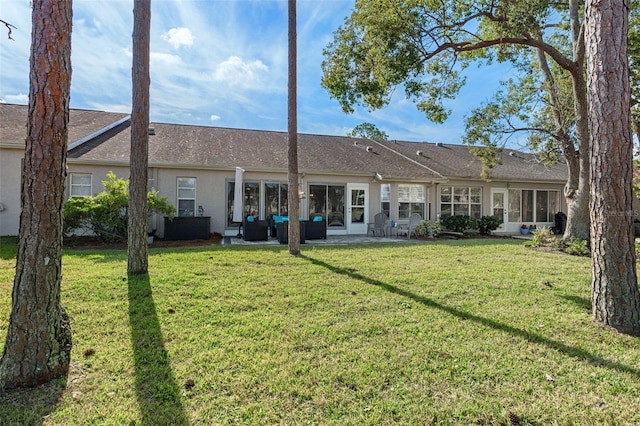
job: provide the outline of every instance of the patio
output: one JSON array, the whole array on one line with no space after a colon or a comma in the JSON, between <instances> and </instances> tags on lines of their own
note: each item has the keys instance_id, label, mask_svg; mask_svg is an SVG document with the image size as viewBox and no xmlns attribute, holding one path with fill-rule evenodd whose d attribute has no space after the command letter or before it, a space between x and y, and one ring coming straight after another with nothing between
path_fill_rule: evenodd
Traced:
<instances>
[{"instance_id":1,"label":"patio","mask_svg":"<svg viewBox=\"0 0 640 426\"><path fill-rule=\"evenodd\" d=\"M330 235L325 239L320 239L306 240L303 245L307 245L311 246L318 245L337 245L360 244L414 242L412 243L425 242L416 238L408 239L405 237L379 237L363 235ZM223 238L222 246L250 246L273 245L280 245L277 238L271 238L267 241L246 241L235 236L227 236ZM286 244L281 245L286 246Z\"/></svg>"}]
</instances>

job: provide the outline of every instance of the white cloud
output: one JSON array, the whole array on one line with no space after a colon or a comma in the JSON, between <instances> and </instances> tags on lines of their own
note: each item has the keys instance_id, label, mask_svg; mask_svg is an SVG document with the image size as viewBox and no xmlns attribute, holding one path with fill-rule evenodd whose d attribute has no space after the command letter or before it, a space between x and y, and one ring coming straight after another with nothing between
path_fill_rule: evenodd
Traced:
<instances>
[{"instance_id":1,"label":"white cloud","mask_svg":"<svg viewBox=\"0 0 640 426\"><path fill-rule=\"evenodd\" d=\"M2 103L17 104L21 105L28 104L28 94L19 93L21 94L15 95L5 95L2 99Z\"/></svg>"},{"instance_id":2,"label":"white cloud","mask_svg":"<svg viewBox=\"0 0 640 426\"><path fill-rule=\"evenodd\" d=\"M213 76L215 81L223 82L230 85L239 86L246 88L256 88L260 87L260 78L270 70L262 61L258 60L251 62L244 62L240 57L232 56L217 66Z\"/></svg>"},{"instance_id":3,"label":"white cloud","mask_svg":"<svg viewBox=\"0 0 640 426\"><path fill-rule=\"evenodd\" d=\"M179 28L172 28L167 33L163 33L161 37L172 45L176 49L182 46L189 46L193 45L194 38L191 32L188 28L181 27Z\"/></svg>"},{"instance_id":4,"label":"white cloud","mask_svg":"<svg viewBox=\"0 0 640 426\"><path fill-rule=\"evenodd\" d=\"M182 62L179 56L170 54L154 52L150 52L150 58L152 63L156 63L159 65L163 64L164 65L178 65ZM131 53L127 52L128 56ZM132 58L132 53L131 56Z\"/></svg>"},{"instance_id":5,"label":"white cloud","mask_svg":"<svg viewBox=\"0 0 640 426\"><path fill-rule=\"evenodd\" d=\"M214 121L218 121L222 118L220 116L216 115L211 115L210 118L211 121L216 122Z\"/></svg>"}]
</instances>

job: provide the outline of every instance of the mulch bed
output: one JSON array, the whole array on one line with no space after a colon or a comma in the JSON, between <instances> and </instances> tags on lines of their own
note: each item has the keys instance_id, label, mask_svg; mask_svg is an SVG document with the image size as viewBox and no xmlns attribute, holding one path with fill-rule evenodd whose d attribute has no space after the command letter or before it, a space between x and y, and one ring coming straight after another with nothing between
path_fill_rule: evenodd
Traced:
<instances>
[{"instance_id":1,"label":"mulch bed","mask_svg":"<svg viewBox=\"0 0 640 426\"><path fill-rule=\"evenodd\" d=\"M94 237L82 236L78 237L65 238L63 242L63 247L76 249L99 250L109 249L118 250L126 250L128 244L124 243L106 243ZM212 234L209 240L181 240L167 241L159 239L154 239L153 243L148 247L152 248L177 247L191 247L200 246L221 245L223 237L217 234Z\"/></svg>"}]
</instances>

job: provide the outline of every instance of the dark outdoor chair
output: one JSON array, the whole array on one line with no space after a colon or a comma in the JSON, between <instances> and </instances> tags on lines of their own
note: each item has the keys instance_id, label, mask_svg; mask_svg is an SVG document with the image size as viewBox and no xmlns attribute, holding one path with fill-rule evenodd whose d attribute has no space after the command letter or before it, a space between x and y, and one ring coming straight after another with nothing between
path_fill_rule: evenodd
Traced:
<instances>
[{"instance_id":1,"label":"dark outdoor chair","mask_svg":"<svg viewBox=\"0 0 640 426\"><path fill-rule=\"evenodd\" d=\"M305 233L306 239L327 239L327 223L325 219L319 220L315 220L311 220L303 221L305 225Z\"/></svg>"},{"instance_id":2,"label":"dark outdoor chair","mask_svg":"<svg viewBox=\"0 0 640 426\"><path fill-rule=\"evenodd\" d=\"M267 241L268 237L269 229L267 221L257 220L252 221L254 222L249 222L245 219L243 224L244 232L244 241Z\"/></svg>"},{"instance_id":3,"label":"dark outdoor chair","mask_svg":"<svg viewBox=\"0 0 640 426\"><path fill-rule=\"evenodd\" d=\"M272 237L277 237L277 228L278 224L288 220L288 216L274 215L273 214L268 216L268 223L270 235Z\"/></svg>"},{"instance_id":4,"label":"dark outdoor chair","mask_svg":"<svg viewBox=\"0 0 640 426\"><path fill-rule=\"evenodd\" d=\"M278 222L277 229L277 239L280 244L288 244L288 229L289 221ZM306 240L306 230L305 221L300 221L300 244L304 244Z\"/></svg>"}]
</instances>

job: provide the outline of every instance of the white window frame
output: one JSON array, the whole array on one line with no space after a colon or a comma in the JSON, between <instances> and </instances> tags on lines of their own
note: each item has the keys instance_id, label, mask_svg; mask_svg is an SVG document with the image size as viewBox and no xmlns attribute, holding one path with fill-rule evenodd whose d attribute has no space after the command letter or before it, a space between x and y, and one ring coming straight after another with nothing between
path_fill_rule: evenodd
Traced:
<instances>
[{"instance_id":1,"label":"white window frame","mask_svg":"<svg viewBox=\"0 0 640 426\"><path fill-rule=\"evenodd\" d=\"M194 177L177 177L176 181L177 189L177 202L178 216L188 217L192 217L196 215L195 208L196 210L196 193L197 179ZM190 201L193 203L193 208L189 210L181 207L181 202L187 202ZM193 190L193 196L186 196L185 191L190 191ZM193 185L184 186L184 182L193 181Z\"/></svg>"},{"instance_id":2,"label":"white window frame","mask_svg":"<svg viewBox=\"0 0 640 426\"><path fill-rule=\"evenodd\" d=\"M69 184L70 182L69 191L69 198L78 198L85 197L93 195L92 188L92 174L88 173L70 173ZM80 183L74 181L76 177L89 177L89 183Z\"/></svg>"},{"instance_id":3,"label":"white window frame","mask_svg":"<svg viewBox=\"0 0 640 426\"><path fill-rule=\"evenodd\" d=\"M381 192L381 212L385 213L388 219L390 218L391 210L391 184L380 184Z\"/></svg>"},{"instance_id":4,"label":"white window frame","mask_svg":"<svg viewBox=\"0 0 640 426\"><path fill-rule=\"evenodd\" d=\"M456 215L456 206L466 206L466 211L464 215L472 217L471 210L471 206L479 206L479 213L478 218L482 216L482 208L483 188L476 186L471 187L463 186L443 186L440 191L439 208L440 213L442 216L442 206L445 205L450 206L451 215ZM447 188L450 192L446 195L450 197L450 201L443 202L443 188ZM466 194L456 194L456 190L466 190ZM479 202L472 201L475 196L479 197ZM472 194L476 189L480 194ZM462 197L466 197L466 201L462 202Z\"/></svg>"},{"instance_id":5,"label":"white window frame","mask_svg":"<svg viewBox=\"0 0 640 426\"><path fill-rule=\"evenodd\" d=\"M417 205L422 205L422 213L421 215L424 220L428 219L427 205L428 195L428 188L420 184L398 184L398 219L400 220L409 219L409 217L412 213L416 212L414 206ZM401 204L408 204L408 216L401 216L401 210L400 208Z\"/></svg>"},{"instance_id":6,"label":"white window frame","mask_svg":"<svg viewBox=\"0 0 640 426\"><path fill-rule=\"evenodd\" d=\"M541 223L551 223L553 216L556 212L552 212L552 207L550 201L552 198L552 193L555 198L554 207L558 210L561 202L560 197L560 191L555 189L541 189L519 188L509 189L509 221L512 223L524 222ZM532 210L533 220L524 220L523 203L523 191L530 191L532 194ZM547 220L538 217L538 192L546 192L547 212ZM519 193L516 198L514 192ZM515 201L517 197L517 204Z\"/></svg>"}]
</instances>

